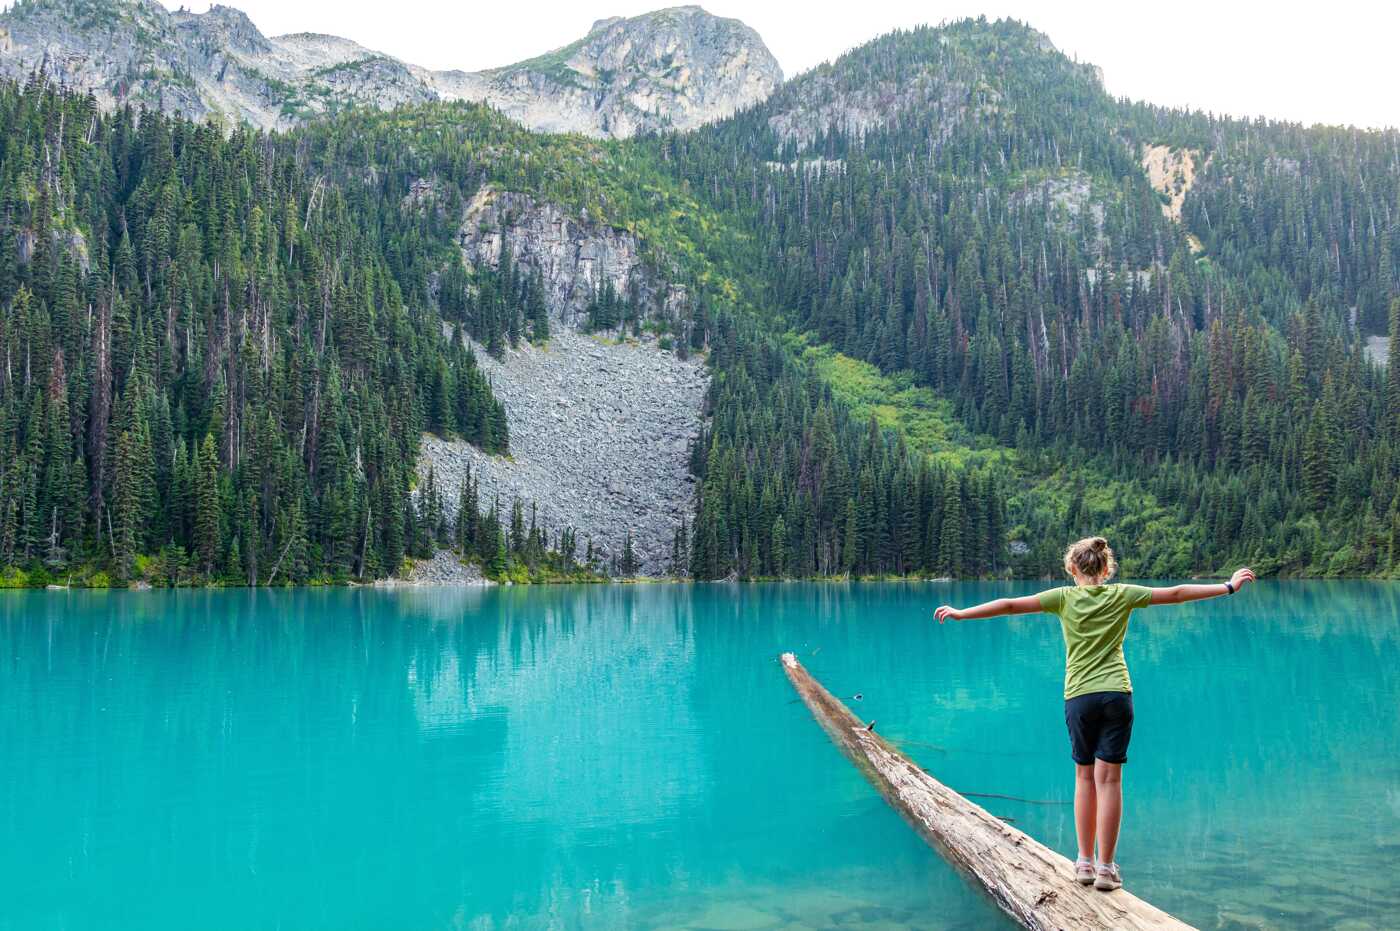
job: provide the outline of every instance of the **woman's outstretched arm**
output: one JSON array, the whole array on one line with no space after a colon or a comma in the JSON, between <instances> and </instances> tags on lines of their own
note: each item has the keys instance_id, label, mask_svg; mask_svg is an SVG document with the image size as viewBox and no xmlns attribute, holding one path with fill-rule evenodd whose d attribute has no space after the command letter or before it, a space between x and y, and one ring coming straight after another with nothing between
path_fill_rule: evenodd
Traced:
<instances>
[{"instance_id":1,"label":"woman's outstretched arm","mask_svg":"<svg viewBox=\"0 0 1400 931\"><path fill-rule=\"evenodd\" d=\"M1013 598L1002 598L980 604L970 608L958 609L945 605L938 607L935 612L935 616L941 625L948 619L961 620L983 619L1006 615L1036 613L1043 610L1036 595Z\"/></svg>"},{"instance_id":2,"label":"woman's outstretched arm","mask_svg":"<svg viewBox=\"0 0 1400 931\"><path fill-rule=\"evenodd\" d=\"M1176 604L1222 596L1238 590L1246 584L1256 581L1252 570L1246 567L1238 570L1234 573L1229 583L1199 584L1189 584L1151 589L1152 595L1149 603L1153 605L1168 604Z\"/></svg>"}]
</instances>

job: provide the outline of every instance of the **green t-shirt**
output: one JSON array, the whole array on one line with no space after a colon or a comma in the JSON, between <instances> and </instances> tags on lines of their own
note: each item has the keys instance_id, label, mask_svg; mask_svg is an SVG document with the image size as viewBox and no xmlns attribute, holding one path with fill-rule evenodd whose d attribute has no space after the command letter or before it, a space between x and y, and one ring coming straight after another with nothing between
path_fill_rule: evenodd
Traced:
<instances>
[{"instance_id":1,"label":"green t-shirt","mask_svg":"<svg viewBox=\"0 0 1400 931\"><path fill-rule=\"evenodd\" d=\"M1151 588L1129 584L1105 584L1092 586L1067 586L1044 591L1037 596L1042 610L1059 616L1066 647L1066 667L1064 693L1066 699L1089 693L1105 691L1131 692L1132 688L1122 647L1131 610L1150 604Z\"/></svg>"}]
</instances>

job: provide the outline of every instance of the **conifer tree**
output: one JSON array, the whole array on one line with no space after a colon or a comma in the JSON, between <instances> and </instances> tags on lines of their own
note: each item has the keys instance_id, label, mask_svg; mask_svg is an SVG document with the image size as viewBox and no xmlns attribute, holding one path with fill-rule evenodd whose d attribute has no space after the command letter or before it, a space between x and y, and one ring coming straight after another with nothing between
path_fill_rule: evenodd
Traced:
<instances>
[{"instance_id":1,"label":"conifer tree","mask_svg":"<svg viewBox=\"0 0 1400 931\"><path fill-rule=\"evenodd\" d=\"M623 550L619 568L624 577L631 578L636 576L639 567L633 544L632 534L630 528L626 532Z\"/></svg>"},{"instance_id":2,"label":"conifer tree","mask_svg":"<svg viewBox=\"0 0 1400 931\"><path fill-rule=\"evenodd\" d=\"M205 434L199 449L194 475L194 534L195 550L201 569L206 573L212 572L218 561L222 546L222 517L219 484L218 456L213 434Z\"/></svg>"}]
</instances>

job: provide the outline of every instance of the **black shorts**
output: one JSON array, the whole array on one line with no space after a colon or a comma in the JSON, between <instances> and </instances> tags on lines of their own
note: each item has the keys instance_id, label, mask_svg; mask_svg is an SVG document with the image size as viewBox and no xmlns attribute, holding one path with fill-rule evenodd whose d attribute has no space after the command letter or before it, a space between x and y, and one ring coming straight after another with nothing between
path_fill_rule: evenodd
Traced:
<instances>
[{"instance_id":1,"label":"black shorts","mask_svg":"<svg viewBox=\"0 0 1400 931\"><path fill-rule=\"evenodd\" d=\"M1090 765L1096 759L1115 764L1126 763L1134 718L1132 694L1127 692L1105 691L1079 695L1065 701L1065 715L1070 737L1071 755L1078 765Z\"/></svg>"}]
</instances>

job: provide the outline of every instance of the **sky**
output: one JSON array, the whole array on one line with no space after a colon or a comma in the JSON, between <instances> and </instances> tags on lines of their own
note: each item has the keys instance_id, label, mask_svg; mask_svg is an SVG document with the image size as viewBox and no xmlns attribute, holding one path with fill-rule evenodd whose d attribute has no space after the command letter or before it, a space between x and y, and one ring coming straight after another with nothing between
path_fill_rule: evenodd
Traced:
<instances>
[{"instance_id":1,"label":"sky","mask_svg":"<svg viewBox=\"0 0 1400 931\"><path fill-rule=\"evenodd\" d=\"M1186 106L1224 114L1375 127L1400 126L1400 74L1395 37L1400 34L1400 3L1346 0L1316 3L1179 0L1055 2L1020 0L970 2L847 0L838 3L792 0L706 0L701 5L714 14L739 18L758 31L789 77L892 29L979 15L1017 18L1044 32L1065 53L1102 67L1109 93L1163 105ZM395 0L391 4L336 0L227 0L244 11L267 36L308 30L342 36L409 62L433 68L475 70L511 63L568 43L584 35L596 18L642 13L677 0ZM186 0L185 7L201 13L209 3Z\"/></svg>"}]
</instances>

